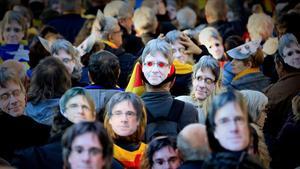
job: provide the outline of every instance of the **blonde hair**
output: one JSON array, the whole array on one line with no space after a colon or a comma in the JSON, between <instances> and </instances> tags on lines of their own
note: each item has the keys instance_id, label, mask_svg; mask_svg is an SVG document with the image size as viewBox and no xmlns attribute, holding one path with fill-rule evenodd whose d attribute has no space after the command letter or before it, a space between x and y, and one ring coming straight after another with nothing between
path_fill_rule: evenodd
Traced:
<instances>
[{"instance_id":1,"label":"blonde hair","mask_svg":"<svg viewBox=\"0 0 300 169\"><path fill-rule=\"evenodd\" d=\"M255 13L251 15L248 20L247 27L251 40L257 40L261 38L264 40L268 39L272 34L273 32L274 26L274 22L272 18L268 15L264 13Z\"/></svg>"},{"instance_id":2,"label":"blonde hair","mask_svg":"<svg viewBox=\"0 0 300 169\"><path fill-rule=\"evenodd\" d=\"M155 12L150 8L145 6L143 6L135 10L133 18L133 21L135 29L145 31L146 33L155 31L158 24L158 23Z\"/></svg>"}]
</instances>

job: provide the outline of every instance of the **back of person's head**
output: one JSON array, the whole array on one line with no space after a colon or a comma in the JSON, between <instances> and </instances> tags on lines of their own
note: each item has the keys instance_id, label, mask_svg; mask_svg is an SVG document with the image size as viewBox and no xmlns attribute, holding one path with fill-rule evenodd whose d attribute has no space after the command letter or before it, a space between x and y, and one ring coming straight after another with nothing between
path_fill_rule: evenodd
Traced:
<instances>
[{"instance_id":1,"label":"back of person's head","mask_svg":"<svg viewBox=\"0 0 300 169\"><path fill-rule=\"evenodd\" d=\"M243 95L247 105L248 105L248 110L249 114L253 121L254 122L256 123L259 119L263 110L264 110L268 102L268 98L261 92L253 90L241 90L242 95Z\"/></svg>"},{"instance_id":2,"label":"back of person's head","mask_svg":"<svg viewBox=\"0 0 300 169\"><path fill-rule=\"evenodd\" d=\"M177 137L177 147L181 156L182 157L184 161L188 161L203 160L208 156L209 152L208 144L207 140L206 131L205 125L204 125L196 123L195 124L191 124L186 126L186 127L181 130Z\"/></svg>"},{"instance_id":3,"label":"back of person's head","mask_svg":"<svg viewBox=\"0 0 300 169\"><path fill-rule=\"evenodd\" d=\"M226 0L208 0L210 1L206 1L205 8L205 14L207 22L210 23L217 21L222 21L226 20L227 11L227 7L225 1Z\"/></svg>"},{"instance_id":4,"label":"back of person's head","mask_svg":"<svg viewBox=\"0 0 300 169\"><path fill-rule=\"evenodd\" d=\"M101 150L100 154L102 155L102 159L104 163L102 169L110 169L111 167L112 160L113 154L113 142L110 136L100 122L83 122L76 124L67 129L62 138L63 155L64 167L64 168L69 169L71 169L72 164L69 162L73 152L73 157L76 153L78 157L79 156L80 156L82 152L77 150L73 145L76 139L80 138L79 137L89 133L93 134L97 139L100 144ZM78 146L92 146L90 145L75 145ZM89 150L84 150L87 151L91 151ZM82 160L84 159L80 159L78 160ZM91 145L94 146L96 145Z\"/></svg>"},{"instance_id":5,"label":"back of person's head","mask_svg":"<svg viewBox=\"0 0 300 169\"><path fill-rule=\"evenodd\" d=\"M152 168L154 164L153 157L156 152L166 147L169 147L174 149L175 150L177 149L176 140L176 138L175 137L165 136L160 136L158 137L153 139L148 145L146 152L145 152L143 157L142 160L141 168L150 169Z\"/></svg>"},{"instance_id":6,"label":"back of person's head","mask_svg":"<svg viewBox=\"0 0 300 169\"><path fill-rule=\"evenodd\" d=\"M132 16L133 12L133 10L131 6L130 6L128 2L123 1L119 0L114 0L116 1L112 1L105 6L104 10L104 14L105 16L109 16L113 17L117 19L124 19Z\"/></svg>"},{"instance_id":7,"label":"back of person's head","mask_svg":"<svg viewBox=\"0 0 300 169\"><path fill-rule=\"evenodd\" d=\"M266 40L270 37L271 37L273 32L274 26L274 22L272 18L268 15L264 13L255 13L251 15L248 20L247 27L251 40L260 40L258 39Z\"/></svg>"},{"instance_id":8,"label":"back of person's head","mask_svg":"<svg viewBox=\"0 0 300 169\"><path fill-rule=\"evenodd\" d=\"M195 26L197 20L197 16L195 12L190 8L186 6L186 7L183 8L177 11L176 18L176 19L178 22L178 29L182 30L187 29L193 29Z\"/></svg>"},{"instance_id":9,"label":"back of person's head","mask_svg":"<svg viewBox=\"0 0 300 169\"><path fill-rule=\"evenodd\" d=\"M34 104L36 104L40 101L48 99L56 98L60 98L64 93L67 90L71 87L71 81L70 76L66 68L60 60L56 58L52 57L48 57L42 60L41 60L39 64L34 68L31 79L30 84L30 86L28 94L28 101L30 101Z\"/></svg>"},{"instance_id":10,"label":"back of person's head","mask_svg":"<svg viewBox=\"0 0 300 169\"><path fill-rule=\"evenodd\" d=\"M143 6L135 10L133 18L134 27L137 32L148 33L155 33L156 29L158 25L158 23L155 12L150 8L145 6Z\"/></svg>"},{"instance_id":11,"label":"back of person's head","mask_svg":"<svg viewBox=\"0 0 300 169\"><path fill-rule=\"evenodd\" d=\"M104 88L110 89L111 88L115 88L117 84L120 72L120 66L118 58L113 54L107 51L99 51L99 52L92 54L90 57L88 68L89 74L92 82L103 87Z\"/></svg>"}]
</instances>

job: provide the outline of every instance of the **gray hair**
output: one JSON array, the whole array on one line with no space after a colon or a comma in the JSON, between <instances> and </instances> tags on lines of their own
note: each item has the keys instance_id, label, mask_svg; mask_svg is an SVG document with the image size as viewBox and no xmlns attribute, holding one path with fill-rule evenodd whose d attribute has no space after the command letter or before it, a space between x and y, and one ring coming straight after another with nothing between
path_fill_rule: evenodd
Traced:
<instances>
[{"instance_id":1,"label":"gray hair","mask_svg":"<svg viewBox=\"0 0 300 169\"><path fill-rule=\"evenodd\" d=\"M183 157L184 161L188 161L203 160L208 156L209 152L208 146L198 147L192 147L184 137L180 134L177 137L177 147L180 151L180 152Z\"/></svg>"},{"instance_id":2,"label":"gray hair","mask_svg":"<svg viewBox=\"0 0 300 169\"><path fill-rule=\"evenodd\" d=\"M210 69L215 77L215 81L216 83L219 79L220 73L220 67L218 61L216 59L209 55L206 55L202 56L198 62L193 66L193 78L197 77L196 76L196 74L199 69L203 71L203 70L208 69Z\"/></svg>"},{"instance_id":3,"label":"gray hair","mask_svg":"<svg viewBox=\"0 0 300 169\"><path fill-rule=\"evenodd\" d=\"M279 41L278 48L279 55L283 58L285 58L284 54L283 56L283 51L285 47L287 47L294 43L297 44L298 44L298 42L295 36L291 33L287 33L282 36L281 37Z\"/></svg>"},{"instance_id":4,"label":"gray hair","mask_svg":"<svg viewBox=\"0 0 300 169\"><path fill-rule=\"evenodd\" d=\"M99 18L99 23L101 28L100 32L101 32L100 36L101 36L100 38L105 40L109 40L108 39L109 34L113 32L114 30L118 25L118 21L117 19L110 16L105 16L103 14L101 18Z\"/></svg>"},{"instance_id":5,"label":"gray hair","mask_svg":"<svg viewBox=\"0 0 300 169\"><path fill-rule=\"evenodd\" d=\"M248 111L251 117L254 122L257 122L262 112L262 111L267 104L268 102L268 98L261 92L253 90L243 90L239 91L241 92L248 106Z\"/></svg>"},{"instance_id":6,"label":"gray hair","mask_svg":"<svg viewBox=\"0 0 300 169\"><path fill-rule=\"evenodd\" d=\"M161 38L156 38L158 39L153 39L148 42L145 47L141 56L142 62L144 62L147 55L150 54L153 56L157 55L156 54L156 52L161 52L166 59L168 60L169 64L172 64L173 62L173 54L171 45L165 40Z\"/></svg>"},{"instance_id":7,"label":"gray hair","mask_svg":"<svg viewBox=\"0 0 300 169\"><path fill-rule=\"evenodd\" d=\"M181 9L177 12L176 17L177 20L179 25L179 29L191 29L195 27L197 17L195 11L190 8L186 6L187 7L185 7Z\"/></svg>"},{"instance_id":8,"label":"gray hair","mask_svg":"<svg viewBox=\"0 0 300 169\"><path fill-rule=\"evenodd\" d=\"M104 9L104 15L107 16L113 17L117 19L122 19L126 18L131 17L132 13L133 15L133 10L131 6L126 2L120 0L116 0L107 4Z\"/></svg>"},{"instance_id":9,"label":"gray hair","mask_svg":"<svg viewBox=\"0 0 300 169\"><path fill-rule=\"evenodd\" d=\"M171 30L173 31L169 31L166 35L165 37L166 39L165 40L169 43L174 44L178 39L179 41L180 37L183 33L177 30Z\"/></svg>"}]
</instances>

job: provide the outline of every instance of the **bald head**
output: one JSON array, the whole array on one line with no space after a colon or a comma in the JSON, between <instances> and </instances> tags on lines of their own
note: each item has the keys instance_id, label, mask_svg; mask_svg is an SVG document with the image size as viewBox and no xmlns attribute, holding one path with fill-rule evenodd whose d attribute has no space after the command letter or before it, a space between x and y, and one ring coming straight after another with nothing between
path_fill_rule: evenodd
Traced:
<instances>
[{"instance_id":1,"label":"bald head","mask_svg":"<svg viewBox=\"0 0 300 169\"><path fill-rule=\"evenodd\" d=\"M196 123L195 124L191 124L186 126L179 134L180 135L181 135L183 139L185 139L188 144L190 144L190 146L195 148L200 147L207 144L206 129L205 125L198 123L200 124Z\"/></svg>"},{"instance_id":2,"label":"bald head","mask_svg":"<svg viewBox=\"0 0 300 169\"><path fill-rule=\"evenodd\" d=\"M180 132L177 138L177 145L178 149L183 157L184 160L203 160L208 154L208 147L206 131L205 125L199 123L195 123L187 126Z\"/></svg>"}]
</instances>

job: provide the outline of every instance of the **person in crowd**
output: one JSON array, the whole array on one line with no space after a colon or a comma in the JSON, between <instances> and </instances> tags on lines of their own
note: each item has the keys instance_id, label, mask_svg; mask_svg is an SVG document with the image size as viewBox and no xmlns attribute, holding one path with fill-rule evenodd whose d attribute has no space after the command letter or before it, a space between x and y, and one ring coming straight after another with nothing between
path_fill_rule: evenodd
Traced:
<instances>
[{"instance_id":1,"label":"person in crowd","mask_svg":"<svg viewBox=\"0 0 300 169\"><path fill-rule=\"evenodd\" d=\"M222 82L222 86L228 86L231 82L235 75L232 71L232 66L231 64L232 58L225 53L226 57L227 55L228 62L225 63L223 69L221 81ZM236 35L232 35L227 38L224 43L224 47L225 51L229 51L229 50L241 45L245 43L241 36Z\"/></svg>"},{"instance_id":2,"label":"person in crowd","mask_svg":"<svg viewBox=\"0 0 300 169\"><path fill-rule=\"evenodd\" d=\"M17 76L19 77L25 88L25 91L27 91L29 87L29 82L30 80L26 73L26 66L20 62L15 60L10 59L5 61L2 64L2 66L9 68L15 71Z\"/></svg>"},{"instance_id":3,"label":"person in crowd","mask_svg":"<svg viewBox=\"0 0 300 169\"><path fill-rule=\"evenodd\" d=\"M92 122L96 120L95 104L93 100L90 95L86 92L84 88L79 87L75 87L66 91L59 101L60 110L55 113L53 122L51 130L51 136L46 145L32 147L22 150L16 152L12 164L20 169L25 169L29 168L34 169L47 168L52 169L63 168L62 146L61 143L62 136L66 129L72 125L82 122Z\"/></svg>"},{"instance_id":4,"label":"person in crowd","mask_svg":"<svg viewBox=\"0 0 300 169\"><path fill-rule=\"evenodd\" d=\"M103 122L104 118L104 111L106 103L110 100L109 99L116 93L124 91L118 87L117 84L120 73L120 67L118 59L115 55L107 51L103 50L98 52L91 55L89 62L88 69L90 79L91 83L92 84L85 87L95 101L96 105L96 111L99 117L99 120Z\"/></svg>"},{"instance_id":5,"label":"person in crowd","mask_svg":"<svg viewBox=\"0 0 300 169\"><path fill-rule=\"evenodd\" d=\"M205 17L208 24L208 26L212 26L212 27L216 28L222 37L223 40L226 40L229 36L233 35L237 35L242 36L246 29L246 26L240 21L230 21L232 22L227 21L227 6L225 0L211 0L206 2L205 7Z\"/></svg>"},{"instance_id":6,"label":"person in crowd","mask_svg":"<svg viewBox=\"0 0 300 169\"><path fill-rule=\"evenodd\" d=\"M291 113L289 118L280 131L276 139L272 156L271 167L275 169L283 168L292 169L300 166L300 162L299 158L296 157L296 155L300 150L299 142L300 138L298 134L300 130L299 124L300 114L300 92L298 92L298 93L292 100L292 105L291 105L289 113Z\"/></svg>"},{"instance_id":7,"label":"person in crowd","mask_svg":"<svg viewBox=\"0 0 300 169\"><path fill-rule=\"evenodd\" d=\"M15 60L23 62L28 66L27 63L29 60L29 55L28 57L29 51L26 42L25 42L21 40L26 40L26 35L27 27L23 16L19 12L15 11L7 11L4 17L1 22L0 27L1 32L0 33L2 38L3 36L3 44L1 44L0 49L0 63L8 59L15 59Z\"/></svg>"},{"instance_id":8,"label":"person in crowd","mask_svg":"<svg viewBox=\"0 0 300 169\"><path fill-rule=\"evenodd\" d=\"M299 68L300 62L300 46L297 40L293 34L288 33L282 36L279 41L278 53L275 58L275 65L279 80L275 83L271 85L265 90L265 94L269 100L266 111L267 116L266 121L264 127L264 133L266 141L271 157L272 157L273 145L277 137L279 132L287 119L290 115L289 114L290 106L292 98L299 92L300 88L300 66Z\"/></svg>"},{"instance_id":9,"label":"person in crowd","mask_svg":"<svg viewBox=\"0 0 300 169\"><path fill-rule=\"evenodd\" d=\"M210 152L207 140L206 130L205 125L201 124L195 124L190 124L187 126L178 134L177 139L177 147L179 155L182 158L183 162L179 168L180 169L196 169L201 168L202 165L204 161L208 156Z\"/></svg>"},{"instance_id":10,"label":"person in crowd","mask_svg":"<svg viewBox=\"0 0 300 169\"><path fill-rule=\"evenodd\" d=\"M170 43L172 47L173 53L173 63L175 67L176 71L176 75L175 82L170 90L172 95L176 96L183 95L188 95L190 92L190 88L192 81L192 65L194 64L194 60L193 58L199 57L199 56L202 52L202 51L197 45L193 43L191 39L183 33L179 31L175 30L171 31L166 34L166 41Z\"/></svg>"},{"instance_id":11,"label":"person in crowd","mask_svg":"<svg viewBox=\"0 0 300 169\"><path fill-rule=\"evenodd\" d=\"M258 139L258 144L254 144L252 145L252 149L250 149L251 153L258 156L261 160L265 168L270 168L269 165L271 160L265 141L262 130L264 125L266 114L265 112L267 103L268 103L268 99L262 92L251 90L242 90L240 91L244 98L248 106L248 110L249 114L252 119L251 127L255 130L252 131L257 133ZM253 141L255 141L254 139L253 137Z\"/></svg>"},{"instance_id":12,"label":"person in crowd","mask_svg":"<svg viewBox=\"0 0 300 169\"><path fill-rule=\"evenodd\" d=\"M25 114L33 119L39 123L51 126L53 122L53 119L55 112L59 111L59 100L62 95L71 87L71 79L66 67L64 65L60 60L54 57L47 57L41 61L36 67L33 71L30 83L27 100L28 101L25 110Z\"/></svg>"},{"instance_id":13,"label":"person in crowd","mask_svg":"<svg viewBox=\"0 0 300 169\"><path fill-rule=\"evenodd\" d=\"M46 56L51 56L50 51L47 51L43 46L38 37L33 37L31 44L29 46L29 51L30 49L29 56L29 60L30 70L33 70L43 58L48 57ZM42 27L40 31L39 36L47 40L50 44L49 46L51 46L56 39L61 39L63 38L55 28L47 25L46 25Z\"/></svg>"},{"instance_id":14,"label":"person in crowd","mask_svg":"<svg viewBox=\"0 0 300 169\"><path fill-rule=\"evenodd\" d=\"M81 12L81 1L79 0L70 1L68 0L62 0L58 1L59 5L59 9L61 13L61 15L57 17L52 19L45 24L53 27L65 38L70 42L73 43L75 39L76 36L80 30L85 21L85 19L80 16Z\"/></svg>"},{"instance_id":15,"label":"person in crowd","mask_svg":"<svg viewBox=\"0 0 300 169\"><path fill-rule=\"evenodd\" d=\"M216 59L215 60L212 56L206 55L202 56L200 60L193 66L192 83L192 87L190 95L176 97L176 99L184 101L192 104L198 111L198 118L200 123L205 124L205 120L207 115L207 110L212 98L217 92L218 85L220 73L220 67Z\"/></svg>"},{"instance_id":16,"label":"person in crowd","mask_svg":"<svg viewBox=\"0 0 300 169\"><path fill-rule=\"evenodd\" d=\"M135 32L133 29L133 19L132 21L133 15L133 9L128 2L118 0L109 3L105 6L104 11L104 15L113 17L117 19L120 27L122 31L122 38L123 42L122 45L126 52L130 53L136 56L143 46L141 39L135 36Z\"/></svg>"},{"instance_id":17,"label":"person in crowd","mask_svg":"<svg viewBox=\"0 0 300 169\"><path fill-rule=\"evenodd\" d=\"M143 44L146 45L148 41L157 38L158 34L156 31L158 26L158 22L156 16L155 11L148 7L144 6L141 7L135 10L133 18L133 22L134 28L138 37L141 37Z\"/></svg>"},{"instance_id":18,"label":"person in crowd","mask_svg":"<svg viewBox=\"0 0 300 169\"><path fill-rule=\"evenodd\" d=\"M208 111L208 116L206 120L206 128L208 139L209 145L212 153L208 159L203 164L202 168L218 168L222 166L222 168L245 168L260 169L264 167L259 163L253 156L248 153L248 149L250 145L251 139L250 126L250 121L246 105L242 95L237 92L228 90L222 93L215 97L214 98L210 107Z\"/></svg>"},{"instance_id":19,"label":"person in crowd","mask_svg":"<svg viewBox=\"0 0 300 169\"><path fill-rule=\"evenodd\" d=\"M204 45L208 50L211 55L216 59L217 59L219 63L221 68L223 68L228 59L226 57L224 51L223 40L217 29L213 27L207 27L203 29L202 29L199 34L199 43Z\"/></svg>"},{"instance_id":20,"label":"person in crowd","mask_svg":"<svg viewBox=\"0 0 300 169\"><path fill-rule=\"evenodd\" d=\"M195 27L197 19L197 16L194 10L187 6L185 6L177 11L176 16L176 20L178 23L177 29L180 30L193 29Z\"/></svg>"},{"instance_id":21,"label":"person in crowd","mask_svg":"<svg viewBox=\"0 0 300 169\"><path fill-rule=\"evenodd\" d=\"M110 169L113 155L113 142L111 138L103 126L100 122L82 122L72 126L66 130L62 138L63 155L64 165L64 169L76 169L85 168L106 169Z\"/></svg>"},{"instance_id":22,"label":"person in crowd","mask_svg":"<svg viewBox=\"0 0 300 169\"><path fill-rule=\"evenodd\" d=\"M251 41L257 40L261 40L263 55L264 53L264 61L262 65L262 70L264 74L272 79L272 83L278 80L278 77L276 73L274 59L274 54L276 53L278 46L278 39L277 37L273 37L274 29L274 21L272 17L264 13L254 13L249 17L247 25L247 29L249 33L249 37Z\"/></svg>"},{"instance_id":23,"label":"person in crowd","mask_svg":"<svg viewBox=\"0 0 300 169\"><path fill-rule=\"evenodd\" d=\"M176 144L176 140L174 137L164 136L159 136L151 141L148 146L143 157L143 162L142 160L141 168L146 169L177 169L180 165L181 162L179 157L176 151L177 147Z\"/></svg>"},{"instance_id":24,"label":"person in crowd","mask_svg":"<svg viewBox=\"0 0 300 169\"><path fill-rule=\"evenodd\" d=\"M112 53L117 56L119 61L121 70L120 73L118 81L118 85L122 88L126 88L128 81L128 77L129 75L132 71L134 64L136 61L138 57L133 55L129 53L126 53L122 46L123 42L122 37L122 31L117 19L110 16L104 16L101 11L98 11L97 18L96 18L94 27L99 35L99 37L105 45L104 50L106 50Z\"/></svg>"},{"instance_id":25,"label":"person in crowd","mask_svg":"<svg viewBox=\"0 0 300 169\"><path fill-rule=\"evenodd\" d=\"M82 87L86 85L87 84L80 84L79 82L81 78L82 65L80 59L79 53L77 49L68 41L64 39L56 39L51 46L50 50L50 54L54 57L55 57L62 61L62 62L65 66L67 69L72 81L72 85L73 87L80 86Z\"/></svg>"},{"instance_id":26,"label":"person in crowd","mask_svg":"<svg viewBox=\"0 0 300 169\"><path fill-rule=\"evenodd\" d=\"M114 142L114 153L113 158L117 161L125 168L129 168L136 169L140 168L141 158L144 153L146 149L146 144L142 142L144 135L146 125L147 121L147 117L144 105L142 100L136 95L132 93L126 92L123 92L114 94L109 101L106 106L106 113L104 123L104 125L110 135L111 135Z\"/></svg>"},{"instance_id":27,"label":"person in crowd","mask_svg":"<svg viewBox=\"0 0 300 169\"><path fill-rule=\"evenodd\" d=\"M175 73L175 69L173 64L173 56L172 49L171 45L161 38L150 40L145 47L141 57L141 70L142 72L141 77L145 84L146 91L141 97L144 102L147 109L147 115L148 117L146 133L146 139L148 142L154 137L160 135L174 135L176 136L179 131L187 125L191 123L198 122L197 114L197 110L190 103L186 103L182 101L174 99L170 93L170 89L174 83Z\"/></svg>"},{"instance_id":28,"label":"person in crowd","mask_svg":"<svg viewBox=\"0 0 300 169\"><path fill-rule=\"evenodd\" d=\"M0 131L1 137L0 152L0 156L10 162L13 156L13 152L18 149L24 148L36 145L44 144L47 140L49 136L50 127L45 126L38 123L29 117L24 115L24 110L26 103L26 91L21 80L14 70L4 65L0 65ZM38 135L40 137L35 137Z\"/></svg>"},{"instance_id":29,"label":"person in crowd","mask_svg":"<svg viewBox=\"0 0 300 169\"><path fill-rule=\"evenodd\" d=\"M232 71L235 75L231 83L228 87L233 88L239 90L247 89L252 90L263 91L263 89L267 87L270 83L270 78L266 77L262 72L260 69L261 64L263 63L263 59L264 59L263 53L260 47L260 41L251 41L227 51L227 53L233 60L231 61Z\"/></svg>"}]
</instances>

